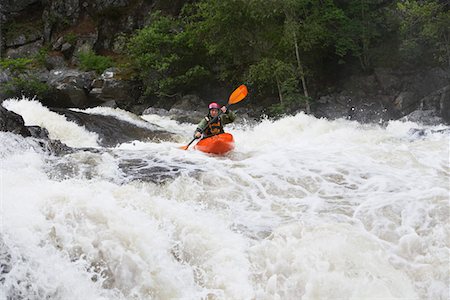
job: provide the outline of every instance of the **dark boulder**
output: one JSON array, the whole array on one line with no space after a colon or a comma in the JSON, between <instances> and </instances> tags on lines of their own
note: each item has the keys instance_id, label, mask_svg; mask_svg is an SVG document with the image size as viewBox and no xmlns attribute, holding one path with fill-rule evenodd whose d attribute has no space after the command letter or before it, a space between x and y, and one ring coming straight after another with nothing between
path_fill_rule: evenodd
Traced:
<instances>
[{"instance_id":1,"label":"dark boulder","mask_svg":"<svg viewBox=\"0 0 450 300\"><path fill-rule=\"evenodd\" d=\"M32 136L30 132L24 124L24 122L23 118L19 115L13 112L6 109L2 106L0 104L0 131L9 132L10 132L21 135L25 137L27 137Z\"/></svg>"},{"instance_id":2,"label":"dark boulder","mask_svg":"<svg viewBox=\"0 0 450 300\"><path fill-rule=\"evenodd\" d=\"M48 85L54 89L56 94L53 98L57 99L56 103L48 103L52 106L61 107L77 107L81 108L89 105L87 96L90 89L92 81L95 77L95 73L91 72L84 72L74 69L55 69L50 72L48 80Z\"/></svg>"},{"instance_id":3,"label":"dark boulder","mask_svg":"<svg viewBox=\"0 0 450 300\"><path fill-rule=\"evenodd\" d=\"M149 124L149 128L144 128L128 122L120 120L114 117L95 114L90 114L59 108L57 109L51 109L54 111L65 116L70 121L74 122L90 131L98 134L100 138L99 143L103 146L110 147L118 145L118 144L135 140L153 140L151 141L173 140L174 134L166 131L156 125ZM155 127L155 129L151 129L151 127Z\"/></svg>"},{"instance_id":4,"label":"dark boulder","mask_svg":"<svg viewBox=\"0 0 450 300\"><path fill-rule=\"evenodd\" d=\"M440 101L441 117L444 118L442 119L448 123L446 124L450 124L450 86L448 86L443 89L442 90Z\"/></svg>"},{"instance_id":5,"label":"dark boulder","mask_svg":"<svg viewBox=\"0 0 450 300\"><path fill-rule=\"evenodd\" d=\"M137 82L127 79L120 69L114 68L109 68L103 72L100 78L97 78L92 81L92 88L89 93L90 102L100 104L114 101L117 106L121 108L130 110L133 105L135 105L142 93L141 89Z\"/></svg>"}]
</instances>

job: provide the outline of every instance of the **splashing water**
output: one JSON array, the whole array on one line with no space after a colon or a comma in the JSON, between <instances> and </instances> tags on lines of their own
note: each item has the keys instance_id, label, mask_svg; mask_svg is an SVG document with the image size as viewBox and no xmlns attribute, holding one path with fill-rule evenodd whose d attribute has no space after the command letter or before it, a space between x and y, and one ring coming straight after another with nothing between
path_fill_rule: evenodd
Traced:
<instances>
[{"instance_id":1,"label":"splashing water","mask_svg":"<svg viewBox=\"0 0 450 300\"><path fill-rule=\"evenodd\" d=\"M236 139L236 150L224 157L211 156L191 150L181 151L174 142L146 143L137 141L97 152L81 151L58 158L43 151L35 140L0 132L1 185L0 297L32 299L250 299L448 299L449 273L449 135L433 131L420 138L409 135L410 128L424 128L416 123L391 122L386 128L343 120L329 121L300 114L275 121L264 120L255 125L233 125L226 128ZM23 116L27 124L45 126L51 135L78 147L95 145L95 135L44 108L34 101L9 101L4 105ZM179 124L164 117L144 116L146 120L190 139L195 125ZM101 110L123 120L131 117L126 112ZM156 169L165 174L164 180L150 180ZM444 129L445 125L426 129Z\"/></svg>"}]
</instances>

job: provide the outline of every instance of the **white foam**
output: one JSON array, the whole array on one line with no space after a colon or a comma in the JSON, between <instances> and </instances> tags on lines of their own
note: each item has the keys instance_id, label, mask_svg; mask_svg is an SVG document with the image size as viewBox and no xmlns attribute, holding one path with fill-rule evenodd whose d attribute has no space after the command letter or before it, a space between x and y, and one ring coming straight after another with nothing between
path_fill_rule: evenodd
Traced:
<instances>
[{"instance_id":1,"label":"white foam","mask_svg":"<svg viewBox=\"0 0 450 300\"><path fill-rule=\"evenodd\" d=\"M17 99L10 99L3 102L2 104L5 108L14 112L22 116L27 126L39 126L48 130L50 139L54 139L59 140L68 145L74 147L98 147L98 134L87 131L85 128L67 120L65 116L56 113L43 106L40 102L23 98L21 100Z\"/></svg>"},{"instance_id":2,"label":"white foam","mask_svg":"<svg viewBox=\"0 0 450 300\"><path fill-rule=\"evenodd\" d=\"M255 125L235 125L226 127L235 137L237 150L224 157L210 156L194 150L182 151L175 142L147 143L137 141L121 145L104 153L79 152L62 157L48 157L34 141L0 132L2 233L18 265L5 281L9 287L22 280L49 297L69 299L169 299L198 299L202 298L235 299L448 299L449 266L449 181L450 175L448 135L431 133L419 138L409 136L409 130L417 124L364 125L345 120L327 121L301 114L276 121L265 120ZM117 165L123 160L139 161L144 166L174 166L179 169L179 176L162 184L122 181L125 176ZM191 136L193 126L154 116L152 120L159 125L171 124ZM72 165L86 169L84 175L59 167ZM56 176L54 172L63 172L66 176ZM100 279L95 282L90 279L96 276Z\"/></svg>"}]
</instances>

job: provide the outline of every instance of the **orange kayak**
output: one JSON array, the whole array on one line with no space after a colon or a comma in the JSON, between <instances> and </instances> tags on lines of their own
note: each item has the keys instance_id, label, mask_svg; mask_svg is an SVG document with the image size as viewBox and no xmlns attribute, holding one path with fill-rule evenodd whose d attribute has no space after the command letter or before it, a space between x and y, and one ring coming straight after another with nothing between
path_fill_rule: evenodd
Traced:
<instances>
[{"instance_id":1,"label":"orange kayak","mask_svg":"<svg viewBox=\"0 0 450 300\"><path fill-rule=\"evenodd\" d=\"M196 144L194 148L200 151L207 153L220 154L224 154L234 149L234 140L232 135L228 133L223 133L221 134L215 135L201 140Z\"/></svg>"}]
</instances>

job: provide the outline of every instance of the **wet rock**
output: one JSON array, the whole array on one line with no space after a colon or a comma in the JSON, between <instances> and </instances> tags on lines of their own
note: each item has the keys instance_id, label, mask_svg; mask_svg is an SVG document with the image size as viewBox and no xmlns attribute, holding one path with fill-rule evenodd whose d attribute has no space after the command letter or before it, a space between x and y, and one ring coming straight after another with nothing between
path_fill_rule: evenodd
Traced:
<instances>
[{"instance_id":1,"label":"wet rock","mask_svg":"<svg viewBox=\"0 0 450 300\"><path fill-rule=\"evenodd\" d=\"M140 127L125 121L120 120L111 116L99 115L73 111L65 109L56 109L51 109L59 114L63 114L67 119L85 127L86 129L99 135L100 139L99 143L103 146L110 147L118 145L118 144L135 140L143 140L162 141L173 140L175 135L169 132L165 131L157 125L153 125L149 123L149 127L154 126L154 130L148 128Z\"/></svg>"},{"instance_id":2,"label":"wet rock","mask_svg":"<svg viewBox=\"0 0 450 300\"><path fill-rule=\"evenodd\" d=\"M435 110L417 110L413 112L402 118L401 119L401 120L414 122L417 123L425 125L435 125L442 124L444 121L436 112Z\"/></svg>"},{"instance_id":3,"label":"wet rock","mask_svg":"<svg viewBox=\"0 0 450 300\"><path fill-rule=\"evenodd\" d=\"M28 131L29 131L31 136L36 138L49 140L49 133L47 129L37 126L27 126Z\"/></svg>"},{"instance_id":4,"label":"wet rock","mask_svg":"<svg viewBox=\"0 0 450 300\"><path fill-rule=\"evenodd\" d=\"M400 114L391 103L389 95L365 96L364 98L351 95L336 95L338 96L328 95L325 102L317 103L314 107L314 115L317 117L323 117L331 119L344 118L361 122L373 122L377 123L399 118Z\"/></svg>"},{"instance_id":5,"label":"wet rock","mask_svg":"<svg viewBox=\"0 0 450 300\"><path fill-rule=\"evenodd\" d=\"M0 131L9 132L10 132L21 135L25 137L27 137L31 136L30 131L25 127L24 122L23 118L19 115L13 112L6 109L2 106L0 104Z\"/></svg>"},{"instance_id":6,"label":"wet rock","mask_svg":"<svg viewBox=\"0 0 450 300\"><path fill-rule=\"evenodd\" d=\"M341 92L322 96L313 104L313 114L318 117L324 117L333 119L342 117L363 122L376 122L397 119L410 114L418 110L433 110L435 117L446 116L448 109L447 93L445 88L450 80L450 71L441 68L437 68L418 71L401 71L383 68L375 69L373 76L352 77L349 82L341 84L343 89ZM429 120L434 123L436 119Z\"/></svg>"}]
</instances>

